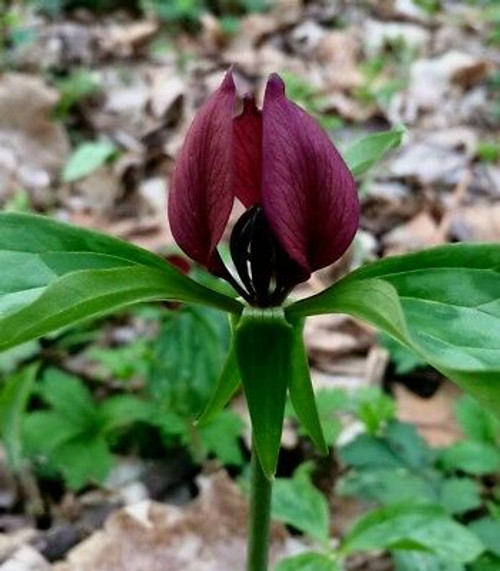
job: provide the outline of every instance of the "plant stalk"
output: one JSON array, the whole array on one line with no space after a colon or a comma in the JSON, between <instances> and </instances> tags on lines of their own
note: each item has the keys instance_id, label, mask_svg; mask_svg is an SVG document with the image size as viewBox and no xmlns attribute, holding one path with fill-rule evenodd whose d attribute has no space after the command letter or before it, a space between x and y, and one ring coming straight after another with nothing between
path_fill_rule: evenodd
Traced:
<instances>
[{"instance_id":1,"label":"plant stalk","mask_svg":"<svg viewBox=\"0 0 500 571\"><path fill-rule=\"evenodd\" d=\"M267 478L263 471L254 445L253 444L251 459L251 486L250 509L248 553L247 566L247 571L267 571L268 567L269 537L272 485L272 481Z\"/></svg>"}]
</instances>

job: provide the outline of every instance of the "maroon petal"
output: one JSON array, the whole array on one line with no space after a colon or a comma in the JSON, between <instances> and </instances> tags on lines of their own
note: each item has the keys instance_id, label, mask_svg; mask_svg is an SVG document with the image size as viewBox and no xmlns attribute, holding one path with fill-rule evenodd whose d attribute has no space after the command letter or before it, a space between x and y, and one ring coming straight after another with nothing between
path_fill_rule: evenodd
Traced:
<instances>
[{"instance_id":1,"label":"maroon petal","mask_svg":"<svg viewBox=\"0 0 500 571\"><path fill-rule=\"evenodd\" d=\"M262 115L256 106L254 98L250 95L245 95L243 113L234 119L233 142L235 171L234 172L234 193L247 208L259 203L261 199L262 165Z\"/></svg>"},{"instance_id":2,"label":"maroon petal","mask_svg":"<svg viewBox=\"0 0 500 571\"><path fill-rule=\"evenodd\" d=\"M355 183L348 168L326 134L311 116L286 98L282 79L274 73L267 82L263 111L263 207L269 222L279 241L290 257L300 265L306 277L313 271L336 261L345 251L351 243L359 225L359 205Z\"/></svg>"},{"instance_id":3,"label":"maroon petal","mask_svg":"<svg viewBox=\"0 0 500 571\"><path fill-rule=\"evenodd\" d=\"M232 148L235 87L231 71L229 70L218 90L214 93L197 114L189 129L183 146L177 158L174 172L170 183L168 215L172 233L177 243L187 255L212 271L216 271L220 262L216 249L228 220L234 199L233 188L233 152Z\"/></svg>"}]
</instances>

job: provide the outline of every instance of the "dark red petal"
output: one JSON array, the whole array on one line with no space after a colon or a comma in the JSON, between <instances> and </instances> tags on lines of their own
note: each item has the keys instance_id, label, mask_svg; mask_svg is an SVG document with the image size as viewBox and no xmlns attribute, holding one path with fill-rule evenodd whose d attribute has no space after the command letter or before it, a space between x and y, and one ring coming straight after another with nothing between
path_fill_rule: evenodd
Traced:
<instances>
[{"instance_id":1,"label":"dark red petal","mask_svg":"<svg viewBox=\"0 0 500 571\"><path fill-rule=\"evenodd\" d=\"M262 162L262 115L256 106L254 99L251 95L245 95L243 113L234 119L233 134L234 138L233 142L235 171L234 172L234 193L247 208L261 202Z\"/></svg>"},{"instance_id":2,"label":"dark red petal","mask_svg":"<svg viewBox=\"0 0 500 571\"><path fill-rule=\"evenodd\" d=\"M267 82L263 111L263 179L262 194L264 211L272 228L281 244L291 258L301 266L306 277L313 271L336 261L347 250L359 226L359 204L355 182L348 168L326 134L311 116L286 98L282 79L274 73Z\"/></svg>"},{"instance_id":3,"label":"dark red petal","mask_svg":"<svg viewBox=\"0 0 500 571\"><path fill-rule=\"evenodd\" d=\"M168 209L168 215L172 233L178 245L190 257L215 272L219 262L216 247L221 238L229 217L234 199L233 188L233 153L232 148L235 87L231 71L229 71L217 91L213 94L196 115L189 129L183 146L177 158L175 168L170 185Z\"/></svg>"}]
</instances>

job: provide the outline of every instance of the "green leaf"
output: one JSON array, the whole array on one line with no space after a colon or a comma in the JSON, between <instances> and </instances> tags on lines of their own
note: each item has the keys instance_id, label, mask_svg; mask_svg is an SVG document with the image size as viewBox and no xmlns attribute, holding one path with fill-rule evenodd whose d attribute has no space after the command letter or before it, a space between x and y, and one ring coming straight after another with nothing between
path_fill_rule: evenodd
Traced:
<instances>
[{"instance_id":1,"label":"green leaf","mask_svg":"<svg viewBox=\"0 0 500 571\"><path fill-rule=\"evenodd\" d=\"M99 140L101 141L83 143L79 145L70 157L63 171L62 176L64 182L72 182L88 175L102 165L115 154L116 148L114 144L107 140Z\"/></svg>"},{"instance_id":2,"label":"green leaf","mask_svg":"<svg viewBox=\"0 0 500 571\"><path fill-rule=\"evenodd\" d=\"M69 272L86 269L93 269L136 264L146 265L160 270L170 267L163 259L148 251L134 245L110 236L86 229L59 222L48 217L28 214L10 213L0 213L0 251L2 266L7 270L1 274L0 289L3 293L19 291L16 286L24 285L28 278L32 280L26 288L43 287L55 279ZM101 258L96 261L96 254L102 254ZM24 273L32 274L26 277Z\"/></svg>"},{"instance_id":3,"label":"green leaf","mask_svg":"<svg viewBox=\"0 0 500 571\"><path fill-rule=\"evenodd\" d=\"M500 558L500 521L497 520L491 517L484 517L469 524L469 529L478 536L489 552L490 552Z\"/></svg>"},{"instance_id":4,"label":"green leaf","mask_svg":"<svg viewBox=\"0 0 500 571\"><path fill-rule=\"evenodd\" d=\"M113 397L109 397L100 404L97 411L97 424L102 434L106 434L111 431L128 426L136 422L150 422L152 417L156 411L155 407L149 402L144 401L131 395L124 394Z\"/></svg>"},{"instance_id":5,"label":"green leaf","mask_svg":"<svg viewBox=\"0 0 500 571\"><path fill-rule=\"evenodd\" d=\"M380 333L379 338L382 344L389 352L391 360L395 366L395 372L399 375L404 375L411 372L415 369L426 365L426 362L420 357L403 345L384 333Z\"/></svg>"},{"instance_id":6,"label":"green leaf","mask_svg":"<svg viewBox=\"0 0 500 571\"><path fill-rule=\"evenodd\" d=\"M27 415L24 425L24 436L27 449L31 456L44 461L53 467L62 470L72 487L79 488L84 482L79 483L85 460L75 460L73 456L78 455L74 448L79 446L81 455L88 456L84 442L92 443L99 439L100 421L95 404L90 393L80 379L56 369L48 369L45 373L39 392L43 400L52 407L51 410L34 412ZM92 476L97 474L90 467L88 473Z\"/></svg>"},{"instance_id":7,"label":"green leaf","mask_svg":"<svg viewBox=\"0 0 500 571\"><path fill-rule=\"evenodd\" d=\"M86 97L96 93L99 89L99 83L90 70L82 68L71 70L70 75L56 82L56 86L59 92L59 100L56 109L56 117L61 118L66 117L72 108L76 104Z\"/></svg>"},{"instance_id":8,"label":"green leaf","mask_svg":"<svg viewBox=\"0 0 500 571\"><path fill-rule=\"evenodd\" d=\"M464 433L473 440L496 444L500 430L500 421L487 410L475 399L469 395L465 395L455 404L455 414Z\"/></svg>"},{"instance_id":9,"label":"green leaf","mask_svg":"<svg viewBox=\"0 0 500 571\"><path fill-rule=\"evenodd\" d=\"M318 416L325 442L328 446L334 446L338 437L342 430L342 423L338 416L338 412L344 412L349 409L349 398L346 392L342 389L327 389L323 388L315 392L314 396ZM289 401L285 410L285 414L290 417L298 420L298 415ZM303 425L299 424L298 430L301 435L308 434Z\"/></svg>"},{"instance_id":10,"label":"green leaf","mask_svg":"<svg viewBox=\"0 0 500 571\"><path fill-rule=\"evenodd\" d=\"M329 509L327 501L321 493L314 487L306 470L299 468L291 479L277 478L274 483L273 488L271 513L273 518L292 526L320 542L325 542L329 536Z\"/></svg>"},{"instance_id":11,"label":"green leaf","mask_svg":"<svg viewBox=\"0 0 500 571\"><path fill-rule=\"evenodd\" d=\"M341 496L352 496L382 504L396 503L412 499L416 497L433 501L437 500L434 488L436 478L435 474L425 474L425 478L405 468L373 468L361 470L351 471L345 477L341 479L337 488L337 493Z\"/></svg>"},{"instance_id":12,"label":"green leaf","mask_svg":"<svg viewBox=\"0 0 500 571\"><path fill-rule=\"evenodd\" d=\"M374 435L378 433L382 426L384 425L395 417L395 403L391 398L376 387L366 387L355 392L352 398L354 406L354 412L364 424L367 432Z\"/></svg>"},{"instance_id":13,"label":"green leaf","mask_svg":"<svg viewBox=\"0 0 500 571\"><path fill-rule=\"evenodd\" d=\"M229 335L227 315L205 308L187 306L179 310L171 312L162 327L154 346L151 366L148 375L148 388L154 400L166 410L172 411L180 415L190 422L197 417L213 391L220 371L222 367Z\"/></svg>"},{"instance_id":14,"label":"green leaf","mask_svg":"<svg viewBox=\"0 0 500 571\"><path fill-rule=\"evenodd\" d=\"M500 557L495 556L488 553L486 553L479 558L470 565L470 571L500 571Z\"/></svg>"},{"instance_id":15,"label":"green leaf","mask_svg":"<svg viewBox=\"0 0 500 571\"><path fill-rule=\"evenodd\" d=\"M322 388L315 392L318 409L320 416L336 414L347 411L350 408L351 396L345 389L339 388Z\"/></svg>"},{"instance_id":16,"label":"green leaf","mask_svg":"<svg viewBox=\"0 0 500 571\"><path fill-rule=\"evenodd\" d=\"M420 435L414 425L408 424L394 420L388 423L383 433L383 438L389 447L394 453L408 468L421 469L429 467L434 461L435 455L426 442Z\"/></svg>"},{"instance_id":17,"label":"green leaf","mask_svg":"<svg viewBox=\"0 0 500 571\"><path fill-rule=\"evenodd\" d=\"M148 370L148 359L151 346L150 339L144 338L140 338L123 346L101 347L94 345L90 345L86 355L91 360L98 365L95 372L96 377L103 380L110 379L128 381L137 376L144 378Z\"/></svg>"},{"instance_id":18,"label":"green leaf","mask_svg":"<svg viewBox=\"0 0 500 571\"><path fill-rule=\"evenodd\" d=\"M350 471L340 480L337 492L342 496L353 496L383 504L394 503L417 498L439 504L449 513L454 515L463 513L481 507L482 503L480 485L475 481L468 478L444 478L441 473L433 469L427 469L423 471L416 471L410 468L392 468L376 467Z\"/></svg>"},{"instance_id":19,"label":"green leaf","mask_svg":"<svg viewBox=\"0 0 500 571\"><path fill-rule=\"evenodd\" d=\"M210 421L203 426L199 428L201 440L208 453L212 453L224 463L222 464L240 466L245 462L242 453L239 442L244 427L244 423L239 415L229 410L221 412Z\"/></svg>"},{"instance_id":20,"label":"green leaf","mask_svg":"<svg viewBox=\"0 0 500 571\"><path fill-rule=\"evenodd\" d=\"M0 353L0 374L7 374L12 373L19 369L21 364L38 354L40 351L40 344L36 341L31 341L24 344L14 347L9 350Z\"/></svg>"},{"instance_id":21,"label":"green leaf","mask_svg":"<svg viewBox=\"0 0 500 571\"><path fill-rule=\"evenodd\" d=\"M27 414L23 427L23 439L26 445L26 448L30 456L39 456L50 457L55 449L73 438L86 433L79 424L76 423L70 418L62 416L55 412L51 411L39 411Z\"/></svg>"},{"instance_id":22,"label":"green leaf","mask_svg":"<svg viewBox=\"0 0 500 571\"><path fill-rule=\"evenodd\" d=\"M328 448L324 437L313 390L308 361L303 339L303 323L298 323L293 326L292 370L289 388L291 401L298 417L305 430L323 454L328 454Z\"/></svg>"},{"instance_id":23,"label":"green leaf","mask_svg":"<svg viewBox=\"0 0 500 571\"><path fill-rule=\"evenodd\" d=\"M83 430L93 426L96 420L96 409L91 394L87 388L79 378L56 369L52 368L45 371L40 391L41 396L46 403L51 405L56 412L62 417L66 418Z\"/></svg>"},{"instance_id":24,"label":"green leaf","mask_svg":"<svg viewBox=\"0 0 500 571\"><path fill-rule=\"evenodd\" d=\"M23 455L22 425L25 412L35 379L37 370L36 364L25 368L8 378L2 389L0 397L0 432L6 451L9 463L13 471L19 471Z\"/></svg>"},{"instance_id":25,"label":"green leaf","mask_svg":"<svg viewBox=\"0 0 500 571\"><path fill-rule=\"evenodd\" d=\"M87 435L80 435L68 440L54 450L51 458L51 462L58 466L61 470L69 487L74 490L78 490L91 480L101 484L106 477L114 463L114 458L109 449L104 437L97 435L90 437Z\"/></svg>"},{"instance_id":26,"label":"green leaf","mask_svg":"<svg viewBox=\"0 0 500 571\"><path fill-rule=\"evenodd\" d=\"M338 416L338 412L347 410L349 400L348 396L343 389L321 389L316 392L315 398L323 433L328 444L333 446L336 442L342 430L343 425Z\"/></svg>"},{"instance_id":27,"label":"green leaf","mask_svg":"<svg viewBox=\"0 0 500 571\"><path fill-rule=\"evenodd\" d=\"M459 470L474 475L481 475L494 474L500 470L500 450L495 446L484 442L474 441L461 441L443 450L440 460L445 470Z\"/></svg>"},{"instance_id":28,"label":"green leaf","mask_svg":"<svg viewBox=\"0 0 500 571\"><path fill-rule=\"evenodd\" d=\"M41 388L39 392L44 401L52 407L50 411L40 411L28 414L24 423L24 437L27 449L31 456L61 471L70 488L78 489L91 480L101 482L107 474L113 463L113 457L108 448L105 436L110 431L138 420L150 421L153 409L149 403L145 403L129 395L121 395L110 398L97 407L89 391L79 379L55 369L48 369L45 374Z\"/></svg>"},{"instance_id":29,"label":"green leaf","mask_svg":"<svg viewBox=\"0 0 500 571\"><path fill-rule=\"evenodd\" d=\"M341 571L341 568L333 556L325 554L313 552L307 552L299 555L282 560L274 569L274 571Z\"/></svg>"},{"instance_id":30,"label":"green leaf","mask_svg":"<svg viewBox=\"0 0 500 571\"><path fill-rule=\"evenodd\" d=\"M477 481L467 478L449 478L444 481L439 494L441 504L450 514L457 515L475 509L480 508L482 504L481 493L481 488Z\"/></svg>"},{"instance_id":31,"label":"green leaf","mask_svg":"<svg viewBox=\"0 0 500 571\"><path fill-rule=\"evenodd\" d=\"M500 246L495 244L455 244L379 261L368 265L352 273L330 288L317 295L289 306L286 310L287 318L294 319L316 314L335 312L346 313L365 320L389 334L418 354L430 364L478 398L485 405L500 415L500 257Z\"/></svg>"},{"instance_id":32,"label":"green leaf","mask_svg":"<svg viewBox=\"0 0 500 571\"><path fill-rule=\"evenodd\" d=\"M7 348L44 335L48 333L79 322L90 317L97 317L136 302L160 300L169 297L179 297L183 294L172 294L172 285L163 273L150 268L138 266L134 267L105 270L91 270L75 272L64 276L46 289L41 296L21 309L0 319L0 349Z\"/></svg>"},{"instance_id":33,"label":"green leaf","mask_svg":"<svg viewBox=\"0 0 500 571\"><path fill-rule=\"evenodd\" d=\"M287 388L292 375L292 355L294 343L292 326L285 321L282 310L276 309L261 310L253 308L246 308L235 330L235 350L252 423L254 443L262 468L267 477L271 478L275 472L281 439Z\"/></svg>"},{"instance_id":34,"label":"green leaf","mask_svg":"<svg viewBox=\"0 0 500 571\"><path fill-rule=\"evenodd\" d=\"M393 421L388 424L382 436L375 436L368 434L361 434L340 449L340 456L344 462L358 468L405 468L409 470L422 470L431 466L434 455L413 425Z\"/></svg>"},{"instance_id":35,"label":"green leaf","mask_svg":"<svg viewBox=\"0 0 500 571\"><path fill-rule=\"evenodd\" d=\"M487 507L490 514L496 519L500 521L500 503L497 502L500 498L500 491L498 488L494 490L494 500L492 501L487 501Z\"/></svg>"},{"instance_id":36,"label":"green leaf","mask_svg":"<svg viewBox=\"0 0 500 571\"><path fill-rule=\"evenodd\" d=\"M354 525L345 538L341 553L348 554L360 551L367 551L379 549L399 549L425 551L432 553L446 560L459 563L467 563L477 558L484 549L482 543L465 527L457 523L443 512L439 507L429 504L418 505L414 501L391 505L370 512Z\"/></svg>"},{"instance_id":37,"label":"green leaf","mask_svg":"<svg viewBox=\"0 0 500 571\"><path fill-rule=\"evenodd\" d=\"M400 458L396 451L391 450L386 441L369 434L362 433L342 447L339 452L340 457L346 464L360 469L371 468L400 468L405 466L405 462Z\"/></svg>"},{"instance_id":38,"label":"green leaf","mask_svg":"<svg viewBox=\"0 0 500 571\"><path fill-rule=\"evenodd\" d=\"M155 415L151 417L150 422L159 428L162 434L166 447L171 447L173 443L178 446L179 440L186 446L192 445L192 435L190 432L190 422L173 411L166 411L162 410L160 415L157 410Z\"/></svg>"},{"instance_id":39,"label":"green leaf","mask_svg":"<svg viewBox=\"0 0 500 571\"><path fill-rule=\"evenodd\" d=\"M392 554L395 564L396 571L465 571L465 567L459 563L447 561L439 558L434 555L425 552L411 551L394 551Z\"/></svg>"},{"instance_id":40,"label":"green leaf","mask_svg":"<svg viewBox=\"0 0 500 571\"><path fill-rule=\"evenodd\" d=\"M357 140L341 152L344 159L354 176L359 176L363 174L378 162L391 150L399 146L406 131L404 127L400 125L391 130L379 133L369 135Z\"/></svg>"},{"instance_id":41,"label":"green leaf","mask_svg":"<svg viewBox=\"0 0 500 571\"><path fill-rule=\"evenodd\" d=\"M0 277L0 350L30 340L89 317L94 317L135 302L170 299L206 304L237 313L241 311L242 305L235 300L204 287L185 276L154 254L125 242L91 231L69 226L43 217L10 213L0 215L0 262L2 266Z\"/></svg>"}]
</instances>

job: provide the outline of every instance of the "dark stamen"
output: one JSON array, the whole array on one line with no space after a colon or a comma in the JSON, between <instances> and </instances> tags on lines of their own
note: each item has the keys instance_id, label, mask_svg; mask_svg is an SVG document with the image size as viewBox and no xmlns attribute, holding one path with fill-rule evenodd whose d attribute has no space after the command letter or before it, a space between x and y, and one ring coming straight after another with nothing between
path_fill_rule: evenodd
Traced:
<instances>
[{"instance_id":1,"label":"dark stamen","mask_svg":"<svg viewBox=\"0 0 500 571\"><path fill-rule=\"evenodd\" d=\"M246 291L244 297L249 303L262 307L280 305L286 297L289 292L300 280L300 271L296 264L292 261L276 239L268 223L261 206L257 205L247 210L240 218L235 225L230 239L230 249L232 258L241 281Z\"/></svg>"}]
</instances>

